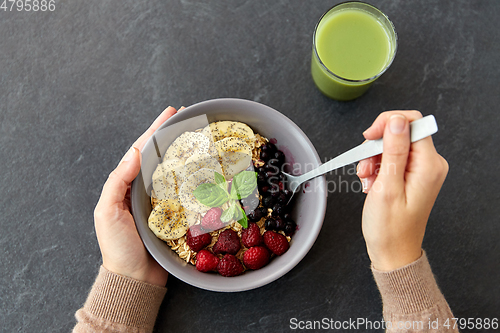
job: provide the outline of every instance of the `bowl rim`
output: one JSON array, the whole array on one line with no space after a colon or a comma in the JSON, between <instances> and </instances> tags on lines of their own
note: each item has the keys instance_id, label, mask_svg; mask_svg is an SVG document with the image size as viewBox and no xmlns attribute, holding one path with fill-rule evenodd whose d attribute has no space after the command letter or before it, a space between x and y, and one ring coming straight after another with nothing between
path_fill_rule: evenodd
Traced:
<instances>
[{"instance_id":1,"label":"bowl rim","mask_svg":"<svg viewBox=\"0 0 500 333\"><path fill-rule=\"evenodd\" d=\"M172 266L166 267L160 260L161 255L157 251L153 245L143 238L137 221L138 215L135 208L139 211L139 207L135 207L137 200L134 200L136 193L139 191L136 180L132 181L130 192L131 206L131 210L138 233L145 247L152 257L166 270L171 274L182 281L199 288L212 291L223 292L235 292L251 290L264 286L280 278L294 268L306 255L315 243L323 224L326 211L327 200L326 195L326 178L324 175L316 178L320 184L314 188L322 192L318 194L319 208L318 213L312 223L313 227L309 232L308 241L296 254L292 259L270 274L261 279L253 281L244 286L234 287L226 285L224 287L211 285L211 284L199 279L190 279L190 275L185 273L185 266L181 267ZM268 112L273 113L277 116L301 135L301 139L312 152L314 157L313 163L320 165L321 161L319 156L314 146L307 136L295 123L282 113L264 104L249 100L236 98L218 98L199 102L189 106L167 119L155 132L183 120L178 117L181 114L188 119L197 116L198 109L209 107L213 105L219 108L221 103L228 104L237 103L243 107L248 106L248 108L256 107L266 109L266 113ZM147 143L151 141L151 136L147 141L142 150L146 147ZM189 113L194 113L190 118ZM233 276L231 279L238 278Z\"/></svg>"}]
</instances>

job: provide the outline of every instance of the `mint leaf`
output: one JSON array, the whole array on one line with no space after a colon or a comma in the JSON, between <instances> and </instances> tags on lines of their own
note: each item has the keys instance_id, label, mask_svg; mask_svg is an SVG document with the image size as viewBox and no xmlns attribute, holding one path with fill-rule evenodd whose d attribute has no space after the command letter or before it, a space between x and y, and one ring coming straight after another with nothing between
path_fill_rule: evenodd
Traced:
<instances>
[{"instance_id":1,"label":"mint leaf","mask_svg":"<svg viewBox=\"0 0 500 333\"><path fill-rule=\"evenodd\" d=\"M228 193L218 185L211 183L205 183L199 185L193 192L193 194L199 202L207 206L212 207L218 207L228 201Z\"/></svg>"},{"instance_id":2,"label":"mint leaf","mask_svg":"<svg viewBox=\"0 0 500 333\"><path fill-rule=\"evenodd\" d=\"M232 220L234 215L235 215L236 210L236 206L234 203L234 201L232 201L230 205L227 209L223 211L220 218L223 223L226 223Z\"/></svg>"},{"instance_id":3,"label":"mint leaf","mask_svg":"<svg viewBox=\"0 0 500 333\"><path fill-rule=\"evenodd\" d=\"M231 220L235 220L246 229L248 226L248 220L246 215L243 209L237 201L233 200L231 200L229 208L224 211L221 215L221 221L225 223L229 222Z\"/></svg>"},{"instance_id":4,"label":"mint leaf","mask_svg":"<svg viewBox=\"0 0 500 333\"><path fill-rule=\"evenodd\" d=\"M221 187L223 189L227 191L227 183L223 175L218 173L219 172L215 172L214 175L215 183Z\"/></svg>"},{"instance_id":5,"label":"mint leaf","mask_svg":"<svg viewBox=\"0 0 500 333\"><path fill-rule=\"evenodd\" d=\"M234 209L233 220L237 221L241 219L242 218L241 209L240 203L237 201L233 201L231 202L234 207Z\"/></svg>"},{"instance_id":6,"label":"mint leaf","mask_svg":"<svg viewBox=\"0 0 500 333\"><path fill-rule=\"evenodd\" d=\"M244 228L248 228L248 220L246 215L244 211L240 206L237 213L242 214L243 217L237 220L238 223Z\"/></svg>"},{"instance_id":7,"label":"mint leaf","mask_svg":"<svg viewBox=\"0 0 500 333\"><path fill-rule=\"evenodd\" d=\"M242 171L234 176L232 182L232 186L235 187L237 199L241 199L247 197L253 193L257 186L257 173L254 171L248 171L244 170L246 171ZM232 192L230 197L234 198L233 194ZM233 192L233 188L230 191Z\"/></svg>"},{"instance_id":8,"label":"mint leaf","mask_svg":"<svg viewBox=\"0 0 500 333\"><path fill-rule=\"evenodd\" d=\"M234 178L233 177L233 182L231 184L230 199L235 200L239 200L238 193L234 180Z\"/></svg>"}]
</instances>

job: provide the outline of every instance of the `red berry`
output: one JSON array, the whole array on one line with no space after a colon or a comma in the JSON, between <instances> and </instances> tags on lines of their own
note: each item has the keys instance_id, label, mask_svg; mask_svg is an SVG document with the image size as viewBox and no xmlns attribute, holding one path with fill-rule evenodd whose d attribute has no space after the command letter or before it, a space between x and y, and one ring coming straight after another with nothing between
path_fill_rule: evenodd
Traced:
<instances>
[{"instance_id":1,"label":"red berry","mask_svg":"<svg viewBox=\"0 0 500 333\"><path fill-rule=\"evenodd\" d=\"M198 253L196 257L196 266L197 270L203 272L215 271L219 263L219 258L206 249L204 249L199 252Z\"/></svg>"},{"instance_id":2,"label":"red berry","mask_svg":"<svg viewBox=\"0 0 500 333\"><path fill-rule=\"evenodd\" d=\"M265 245L275 254L277 255L281 255L285 253L289 248L289 244L285 236L282 235L273 231L266 231L263 236Z\"/></svg>"},{"instance_id":3,"label":"red berry","mask_svg":"<svg viewBox=\"0 0 500 333\"><path fill-rule=\"evenodd\" d=\"M207 211L205 215L202 219L201 224L204 229L210 231L218 230L224 226L223 222L220 219L222 212L221 208L217 207L214 207Z\"/></svg>"},{"instance_id":4,"label":"red berry","mask_svg":"<svg viewBox=\"0 0 500 333\"><path fill-rule=\"evenodd\" d=\"M231 229L227 229L220 233L218 239L213 248L214 253L219 254L229 253L234 255L240 250L241 246L239 238L237 233Z\"/></svg>"},{"instance_id":5,"label":"red berry","mask_svg":"<svg viewBox=\"0 0 500 333\"><path fill-rule=\"evenodd\" d=\"M257 247L252 247L245 252L243 258L243 262L247 268L255 270L260 268L266 265L269 261L270 256L268 251L265 247L259 246L255 246Z\"/></svg>"},{"instance_id":6,"label":"red berry","mask_svg":"<svg viewBox=\"0 0 500 333\"><path fill-rule=\"evenodd\" d=\"M223 276L230 277L239 275L243 273L244 269L243 265L241 263L235 256L230 254L226 254L219 262L217 266L217 271Z\"/></svg>"},{"instance_id":7,"label":"red berry","mask_svg":"<svg viewBox=\"0 0 500 333\"><path fill-rule=\"evenodd\" d=\"M248 248L262 244L263 240L263 238L261 234L260 233L260 228L254 223L249 223L248 228L243 229L241 239L243 244Z\"/></svg>"},{"instance_id":8,"label":"red berry","mask_svg":"<svg viewBox=\"0 0 500 333\"><path fill-rule=\"evenodd\" d=\"M203 230L200 225L195 225L190 227L187 233L186 241L191 250L195 252L199 251L211 243L212 239L211 235Z\"/></svg>"}]
</instances>

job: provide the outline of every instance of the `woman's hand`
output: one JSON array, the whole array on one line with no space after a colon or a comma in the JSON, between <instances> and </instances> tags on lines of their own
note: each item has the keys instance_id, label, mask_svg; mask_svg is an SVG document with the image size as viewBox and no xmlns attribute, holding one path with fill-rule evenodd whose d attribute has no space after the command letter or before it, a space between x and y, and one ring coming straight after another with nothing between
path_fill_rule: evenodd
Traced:
<instances>
[{"instance_id":1,"label":"woman's hand","mask_svg":"<svg viewBox=\"0 0 500 333\"><path fill-rule=\"evenodd\" d=\"M363 210L362 227L368 253L374 267L379 270L389 271L406 265L421 257L421 247L428 218L438 194L448 172L448 163L436 152L431 136L410 145L409 122L423 117L421 113L417 111L389 111L381 114L369 128L363 134L367 140L374 140L383 137L384 149L384 154L358 162L358 174L363 184L364 192L368 193Z\"/></svg>"},{"instance_id":2,"label":"woman's hand","mask_svg":"<svg viewBox=\"0 0 500 333\"><path fill-rule=\"evenodd\" d=\"M94 212L95 228L103 260L103 266L109 271L160 286L165 286L168 274L149 254L145 248L139 236L132 216L130 212L130 185L140 171L141 165L141 155L140 151L148 139L160 125L177 112L175 108L169 106L153 123L147 131L135 142L116 168L112 171L103 187L101 195Z\"/></svg>"}]
</instances>

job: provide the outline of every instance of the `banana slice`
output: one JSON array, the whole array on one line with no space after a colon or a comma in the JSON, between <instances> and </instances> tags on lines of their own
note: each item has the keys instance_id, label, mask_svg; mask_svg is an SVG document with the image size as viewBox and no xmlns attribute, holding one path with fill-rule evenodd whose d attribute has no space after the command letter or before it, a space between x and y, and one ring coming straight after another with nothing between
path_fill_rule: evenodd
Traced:
<instances>
[{"instance_id":1,"label":"banana slice","mask_svg":"<svg viewBox=\"0 0 500 333\"><path fill-rule=\"evenodd\" d=\"M187 178L191 175L203 168L212 169L216 171L222 175L222 169L217 157L217 159L206 153L204 154L200 154L196 153L186 160L183 171L182 176L184 182Z\"/></svg>"},{"instance_id":2,"label":"banana slice","mask_svg":"<svg viewBox=\"0 0 500 333\"><path fill-rule=\"evenodd\" d=\"M189 226L191 226L199 222L198 220L199 216L199 213L186 209L184 209L184 212L186 216L186 220L187 220Z\"/></svg>"},{"instance_id":3,"label":"banana slice","mask_svg":"<svg viewBox=\"0 0 500 333\"><path fill-rule=\"evenodd\" d=\"M153 210L155 207L159 202L158 198L157 200L155 196L151 196L151 203Z\"/></svg>"},{"instance_id":4,"label":"banana slice","mask_svg":"<svg viewBox=\"0 0 500 333\"><path fill-rule=\"evenodd\" d=\"M229 137L218 141L214 143L219 153L221 165L226 179L231 179L238 173L246 169L251 164L252 158L252 149L243 139L234 137Z\"/></svg>"},{"instance_id":5,"label":"banana slice","mask_svg":"<svg viewBox=\"0 0 500 333\"><path fill-rule=\"evenodd\" d=\"M162 176L166 177L166 180L170 183L175 183L176 179L176 173L179 173L183 170L184 162L179 159L164 159L162 163L158 164L158 165L153 174L152 179L160 178Z\"/></svg>"},{"instance_id":6,"label":"banana slice","mask_svg":"<svg viewBox=\"0 0 500 333\"><path fill-rule=\"evenodd\" d=\"M160 200L152 211L148 219L148 226L157 237L163 240L172 240L177 239L185 235L189 227L189 224L186 215L179 202L175 200L168 199L166 200Z\"/></svg>"},{"instance_id":7,"label":"banana slice","mask_svg":"<svg viewBox=\"0 0 500 333\"><path fill-rule=\"evenodd\" d=\"M229 124L232 122L226 121L220 121L218 122L213 122L208 125L203 129L202 133L208 137L213 139L214 142L221 140L230 135L228 135L228 130Z\"/></svg>"},{"instance_id":8,"label":"banana slice","mask_svg":"<svg viewBox=\"0 0 500 333\"><path fill-rule=\"evenodd\" d=\"M220 156L224 155L225 153L232 152L239 152L251 156L252 150L251 148L243 139L235 137L227 137L214 143L218 151Z\"/></svg>"},{"instance_id":9,"label":"banana slice","mask_svg":"<svg viewBox=\"0 0 500 333\"><path fill-rule=\"evenodd\" d=\"M164 177L153 180L152 187L153 185L153 190L151 194L153 197L159 200L165 200L169 199L174 200L178 200L178 186L175 184L166 183Z\"/></svg>"},{"instance_id":10,"label":"banana slice","mask_svg":"<svg viewBox=\"0 0 500 333\"><path fill-rule=\"evenodd\" d=\"M182 181L181 176L184 167L184 163L178 159L167 159L157 166L156 170L153 174L153 180L152 184L153 190L152 195L157 199L162 200L171 199L176 200L178 197L178 188Z\"/></svg>"},{"instance_id":11,"label":"banana slice","mask_svg":"<svg viewBox=\"0 0 500 333\"><path fill-rule=\"evenodd\" d=\"M245 140L250 147L251 151L255 146L255 135L252 129L247 125L243 123L239 122L234 122L234 124L232 124L230 132L231 132L231 136L240 138Z\"/></svg>"},{"instance_id":12,"label":"banana slice","mask_svg":"<svg viewBox=\"0 0 500 333\"><path fill-rule=\"evenodd\" d=\"M196 153L201 154L208 153L210 146L210 142L209 138L201 133L191 132L184 132L183 134L176 138L174 142L170 145L164 157L164 160L174 159L178 159L184 162L190 157Z\"/></svg>"},{"instance_id":13,"label":"banana slice","mask_svg":"<svg viewBox=\"0 0 500 333\"><path fill-rule=\"evenodd\" d=\"M208 137L212 137L214 142L216 142L229 137L236 137L242 139L253 149L255 144L255 135L253 131L249 126L245 124L240 122L228 121L220 121L211 123L203 129L202 133Z\"/></svg>"},{"instance_id":14,"label":"banana slice","mask_svg":"<svg viewBox=\"0 0 500 333\"><path fill-rule=\"evenodd\" d=\"M207 153L211 156L217 160L219 159L219 155L218 151L215 146L214 141L213 143L212 138L209 138L210 142L210 145Z\"/></svg>"},{"instance_id":15,"label":"banana slice","mask_svg":"<svg viewBox=\"0 0 500 333\"><path fill-rule=\"evenodd\" d=\"M202 214L206 213L210 209L211 208L207 206L200 203L196 198L193 193L198 186L203 183L215 183L214 174L216 170L206 168L202 168L187 178L182 185L179 192L179 198L181 203L183 207L189 210Z\"/></svg>"}]
</instances>

